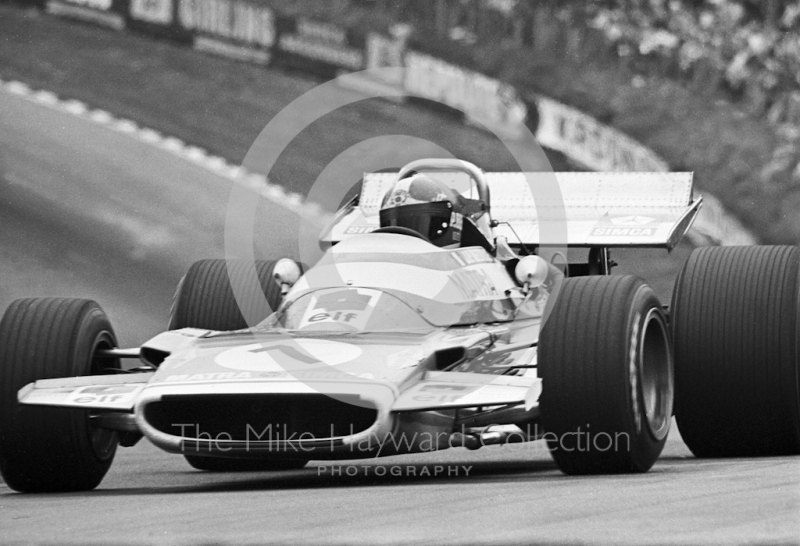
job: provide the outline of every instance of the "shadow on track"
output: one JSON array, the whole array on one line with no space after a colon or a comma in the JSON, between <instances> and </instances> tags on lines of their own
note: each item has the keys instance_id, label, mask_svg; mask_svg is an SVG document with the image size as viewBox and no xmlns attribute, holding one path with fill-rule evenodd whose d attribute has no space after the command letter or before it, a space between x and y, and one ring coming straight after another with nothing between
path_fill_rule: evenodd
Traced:
<instances>
[{"instance_id":1,"label":"shadow on track","mask_svg":"<svg viewBox=\"0 0 800 546\"><path fill-rule=\"evenodd\" d=\"M527 481L539 483L565 479L552 461L539 461L477 462L467 461L449 461L438 464L427 463L409 464L376 464L372 462L347 462L343 464L311 466L295 471L231 473L213 473L188 470L168 473L184 482L199 478L204 482L193 485L99 489L90 492L23 495L28 501L36 498L103 497L235 492L270 490L309 490L339 487L379 487L386 486L435 484L439 485L472 483L477 484L496 483L511 480L516 484ZM357 473L348 476L346 468L357 469ZM458 473L447 474L447 468L458 468ZM331 475L334 467L341 468L341 474ZM400 475L392 475L392 468L401 469ZM232 480L232 475L239 479Z\"/></svg>"}]
</instances>

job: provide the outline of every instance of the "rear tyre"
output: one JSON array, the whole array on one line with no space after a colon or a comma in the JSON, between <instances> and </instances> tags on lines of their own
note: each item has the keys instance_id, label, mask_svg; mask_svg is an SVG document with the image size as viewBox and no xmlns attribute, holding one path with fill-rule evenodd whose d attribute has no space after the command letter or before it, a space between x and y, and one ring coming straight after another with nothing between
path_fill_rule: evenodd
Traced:
<instances>
[{"instance_id":1,"label":"rear tyre","mask_svg":"<svg viewBox=\"0 0 800 546\"><path fill-rule=\"evenodd\" d=\"M230 275L234 280L253 292L245 295L246 308L241 309L233 293L226 260L222 259L210 259L195 262L178 285L170 314L169 329L173 330L188 327L223 331L240 330L248 327L242 311L253 321L261 321L279 306L281 300L280 287L272 280L274 261L256 261L256 270L261 291L257 292L257 286L252 282L246 282L246 261L233 261Z\"/></svg>"},{"instance_id":2,"label":"rear tyre","mask_svg":"<svg viewBox=\"0 0 800 546\"><path fill-rule=\"evenodd\" d=\"M117 446L117 434L111 431L93 428L90 424L88 412L84 410L23 406L17 403L17 391L27 384L40 379L103 374L108 367L120 367L117 360L95 358L96 350L117 347L115 334L103 310L94 301L78 299L38 298L17 300L10 305L0 322L0 471L8 487L21 492L47 492L91 490L99 484L111 465Z\"/></svg>"},{"instance_id":3,"label":"rear tyre","mask_svg":"<svg viewBox=\"0 0 800 546\"><path fill-rule=\"evenodd\" d=\"M594 474L644 472L651 468L663 449L670 427L673 399L673 365L669 332L665 314L656 295L642 280L631 276L597 276L566 279L539 340L539 372L543 382L543 390L540 400L541 418L550 451L559 468L567 474Z\"/></svg>"},{"instance_id":4,"label":"rear tyre","mask_svg":"<svg viewBox=\"0 0 800 546\"><path fill-rule=\"evenodd\" d=\"M800 398L798 360L800 327L798 323L800 272L800 248L785 246L754 246L750 247L716 247L696 249L684 266L676 282L672 303L672 322L675 344L676 374L676 420L684 442L697 457L771 456L800 453Z\"/></svg>"},{"instance_id":5,"label":"rear tyre","mask_svg":"<svg viewBox=\"0 0 800 546\"><path fill-rule=\"evenodd\" d=\"M194 468L200 470L214 472L235 472L258 471L272 471L291 470L303 468L307 464L308 460L283 460L261 459L235 459L185 455L187 462Z\"/></svg>"}]
</instances>

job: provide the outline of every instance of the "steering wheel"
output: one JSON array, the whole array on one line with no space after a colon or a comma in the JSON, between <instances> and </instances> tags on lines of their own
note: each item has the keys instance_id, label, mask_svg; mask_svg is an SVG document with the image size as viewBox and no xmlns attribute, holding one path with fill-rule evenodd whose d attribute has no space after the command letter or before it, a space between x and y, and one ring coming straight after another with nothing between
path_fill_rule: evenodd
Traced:
<instances>
[{"instance_id":1,"label":"steering wheel","mask_svg":"<svg viewBox=\"0 0 800 546\"><path fill-rule=\"evenodd\" d=\"M432 244L430 240L424 235L416 231L409 228L398 226L387 226L376 229L370 233L387 233L404 235L411 236L424 240L424 241Z\"/></svg>"}]
</instances>

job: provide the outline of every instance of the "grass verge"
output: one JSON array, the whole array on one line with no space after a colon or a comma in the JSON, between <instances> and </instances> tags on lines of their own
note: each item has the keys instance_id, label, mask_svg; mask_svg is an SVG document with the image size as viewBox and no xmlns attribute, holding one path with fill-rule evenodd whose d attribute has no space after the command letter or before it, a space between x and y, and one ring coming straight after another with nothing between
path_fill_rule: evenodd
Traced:
<instances>
[{"instance_id":1,"label":"grass verge","mask_svg":"<svg viewBox=\"0 0 800 546\"><path fill-rule=\"evenodd\" d=\"M566 34L551 28L550 35L538 40L536 49L520 47L499 39L482 39L472 48L438 36L434 30L421 30L411 37L412 46L459 65L473 69L512 84L522 93L540 93L575 107L624 132L654 150L668 161L672 170L694 170L696 186L713 194L765 243L800 244L800 128L772 125L762 116L753 115L745 106L732 103L710 83L708 75L698 71L692 82L682 83L663 76L638 74L635 66L624 64L610 54L608 45L596 33L574 32L581 27L577 20ZM277 9L294 13L306 13L358 30L388 28L393 22L374 9L345 9L346 2L339 3L340 9L324 9L315 0L266 0Z\"/></svg>"},{"instance_id":2,"label":"grass verge","mask_svg":"<svg viewBox=\"0 0 800 546\"><path fill-rule=\"evenodd\" d=\"M0 78L20 80L34 88L52 91L64 98L74 98L206 149L235 163L240 162L266 124L289 102L321 83L304 74L291 74L211 56L174 43L131 33L114 31L46 15L35 10L0 4ZM513 159L494 136L417 105L402 106L375 98L336 111L308 127L283 154L270 175L273 181L304 195L324 167L340 153L361 140L389 134L412 135L439 144L459 158L475 162L488 171L513 168ZM570 170L563 156L555 152L547 152L554 170Z\"/></svg>"}]
</instances>

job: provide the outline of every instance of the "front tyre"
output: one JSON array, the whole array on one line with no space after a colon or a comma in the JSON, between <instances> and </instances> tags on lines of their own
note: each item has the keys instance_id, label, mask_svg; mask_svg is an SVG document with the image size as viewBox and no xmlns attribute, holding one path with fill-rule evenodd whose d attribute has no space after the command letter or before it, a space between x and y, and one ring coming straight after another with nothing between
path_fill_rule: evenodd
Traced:
<instances>
[{"instance_id":1,"label":"front tyre","mask_svg":"<svg viewBox=\"0 0 800 546\"><path fill-rule=\"evenodd\" d=\"M23 406L17 403L17 391L27 384L40 379L103 374L108 367L118 367L118 361L96 358L96 350L117 347L115 334L105 314L98 304L90 300L54 298L19 299L10 305L0 322L0 471L8 487L21 492L47 492L92 490L99 484L111 465L117 446L117 434L111 431L93 428L90 424L88 412L84 410Z\"/></svg>"},{"instance_id":2,"label":"front tyre","mask_svg":"<svg viewBox=\"0 0 800 546\"><path fill-rule=\"evenodd\" d=\"M171 310L168 329L174 330L188 327L222 331L240 330L248 327L243 311L252 319L263 320L279 307L281 300L280 287L271 279L276 261L255 261L255 267L258 281L248 279L246 262L238 260L232 260L229 265L224 259L206 259L194 263L178 285ZM250 293L246 294L242 303L249 307L241 309L231 287L231 280L238 283Z\"/></svg>"},{"instance_id":3,"label":"front tyre","mask_svg":"<svg viewBox=\"0 0 800 546\"><path fill-rule=\"evenodd\" d=\"M670 339L666 316L656 295L642 280L631 276L594 276L565 280L551 314L541 333L539 343L539 372L544 384L540 402L542 423L550 451L559 468L567 474L594 474L644 472L650 469L663 449L670 427L673 399L673 364Z\"/></svg>"}]
</instances>

